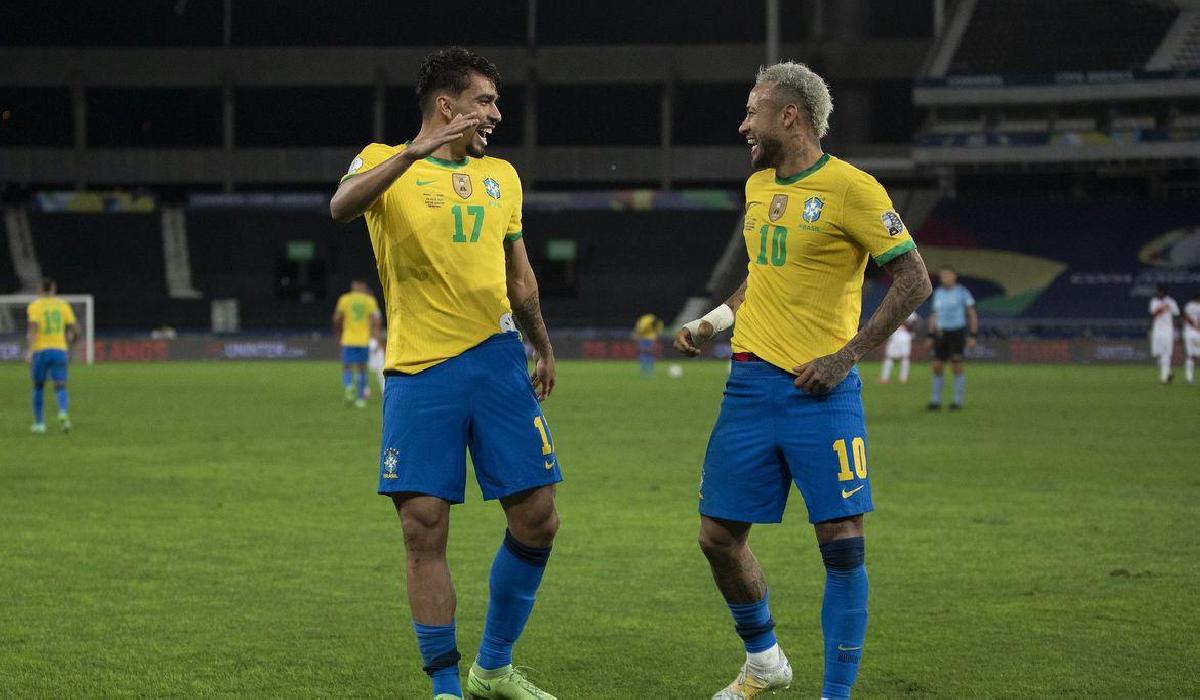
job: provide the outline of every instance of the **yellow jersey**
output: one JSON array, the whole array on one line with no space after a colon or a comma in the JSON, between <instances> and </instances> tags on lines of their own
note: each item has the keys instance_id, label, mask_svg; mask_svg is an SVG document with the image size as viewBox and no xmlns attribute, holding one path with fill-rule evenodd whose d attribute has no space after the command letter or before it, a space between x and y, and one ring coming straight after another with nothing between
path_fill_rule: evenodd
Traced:
<instances>
[{"instance_id":1,"label":"yellow jersey","mask_svg":"<svg viewBox=\"0 0 1200 700\"><path fill-rule=\"evenodd\" d=\"M68 350L66 334L67 326L76 324L77 320L72 308L68 303L54 296L44 296L30 303L27 308L27 322L37 324L37 330L30 349L35 352L49 349Z\"/></svg>"},{"instance_id":2,"label":"yellow jersey","mask_svg":"<svg viewBox=\"0 0 1200 700\"><path fill-rule=\"evenodd\" d=\"M657 339L663 328L663 323L659 318L652 314L645 314L638 319L635 325L635 335L644 340L652 340Z\"/></svg>"},{"instance_id":3,"label":"yellow jersey","mask_svg":"<svg viewBox=\"0 0 1200 700\"><path fill-rule=\"evenodd\" d=\"M458 355L499 332L516 331L507 294L504 242L522 238L522 186L513 166L502 159L487 157L451 161L430 157L416 162L384 192L365 214L385 300L389 329L384 369L414 374ZM371 170L406 147L370 144L355 157L344 179Z\"/></svg>"},{"instance_id":4,"label":"yellow jersey","mask_svg":"<svg viewBox=\"0 0 1200 700\"><path fill-rule=\"evenodd\" d=\"M336 312L341 314L341 345L368 347L371 337L371 322L372 316L379 314L379 307L373 295L365 293L351 291L341 295L337 301Z\"/></svg>"},{"instance_id":5,"label":"yellow jersey","mask_svg":"<svg viewBox=\"0 0 1200 700\"><path fill-rule=\"evenodd\" d=\"M734 352L749 352L787 371L816 358L839 351L858 331L864 270L868 254L881 266L916 246L885 190L872 176L827 153L809 168L787 179L778 178L773 168L755 172L746 182L746 206L743 231L749 257L746 296L737 312L732 344Z\"/></svg>"}]
</instances>

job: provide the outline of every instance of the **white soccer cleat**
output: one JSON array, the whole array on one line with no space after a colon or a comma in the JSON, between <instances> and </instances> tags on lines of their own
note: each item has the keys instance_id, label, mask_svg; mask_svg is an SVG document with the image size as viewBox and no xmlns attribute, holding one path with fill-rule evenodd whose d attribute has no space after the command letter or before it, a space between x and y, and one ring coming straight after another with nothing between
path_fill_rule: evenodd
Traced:
<instances>
[{"instance_id":1,"label":"white soccer cleat","mask_svg":"<svg viewBox=\"0 0 1200 700\"><path fill-rule=\"evenodd\" d=\"M780 649L781 663L775 669L767 670L750 667L748 663L743 665L737 679L728 686L713 696L713 700L748 700L764 694L786 689L790 686L793 677L793 673L789 662Z\"/></svg>"},{"instance_id":2,"label":"white soccer cleat","mask_svg":"<svg viewBox=\"0 0 1200 700\"><path fill-rule=\"evenodd\" d=\"M44 423L34 423L31 428L31 432L34 434L46 434L46 427Z\"/></svg>"}]
</instances>

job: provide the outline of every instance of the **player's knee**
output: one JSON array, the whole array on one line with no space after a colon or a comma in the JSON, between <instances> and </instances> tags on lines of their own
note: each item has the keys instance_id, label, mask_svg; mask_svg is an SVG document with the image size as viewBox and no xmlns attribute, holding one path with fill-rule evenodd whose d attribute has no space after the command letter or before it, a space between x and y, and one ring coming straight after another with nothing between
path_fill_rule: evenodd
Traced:
<instances>
[{"instance_id":1,"label":"player's knee","mask_svg":"<svg viewBox=\"0 0 1200 700\"><path fill-rule=\"evenodd\" d=\"M401 514L401 521L405 547L410 555L427 556L431 555L444 556L447 537L448 521L448 514L439 509L411 507L405 507Z\"/></svg>"},{"instance_id":2,"label":"player's knee","mask_svg":"<svg viewBox=\"0 0 1200 700\"><path fill-rule=\"evenodd\" d=\"M820 545L820 550L825 567L831 569L854 569L865 564L865 542L862 536L843 539L839 539Z\"/></svg>"},{"instance_id":3,"label":"player's knee","mask_svg":"<svg viewBox=\"0 0 1200 700\"><path fill-rule=\"evenodd\" d=\"M739 541L728 532L718 527L708 527L702 524L698 536L698 546L709 560L728 558L740 545Z\"/></svg>"},{"instance_id":4,"label":"player's knee","mask_svg":"<svg viewBox=\"0 0 1200 700\"><path fill-rule=\"evenodd\" d=\"M551 546L560 526L560 517L555 508L551 508L519 523L510 523L510 531L522 544L534 547L544 548Z\"/></svg>"}]
</instances>

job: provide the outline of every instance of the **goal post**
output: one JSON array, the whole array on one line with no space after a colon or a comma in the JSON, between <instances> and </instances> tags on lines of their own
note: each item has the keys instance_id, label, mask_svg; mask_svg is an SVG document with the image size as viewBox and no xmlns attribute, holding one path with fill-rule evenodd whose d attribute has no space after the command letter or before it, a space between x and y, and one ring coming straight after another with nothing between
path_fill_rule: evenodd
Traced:
<instances>
[{"instance_id":1,"label":"goal post","mask_svg":"<svg viewBox=\"0 0 1200 700\"><path fill-rule=\"evenodd\" d=\"M84 357L86 364L90 365L94 363L95 338L94 333L94 297L89 294L58 294L56 297L70 304L76 316L78 338L84 342ZM19 335L22 341L27 328L26 315L26 306L41 296L34 294L0 295L0 335Z\"/></svg>"}]
</instances>

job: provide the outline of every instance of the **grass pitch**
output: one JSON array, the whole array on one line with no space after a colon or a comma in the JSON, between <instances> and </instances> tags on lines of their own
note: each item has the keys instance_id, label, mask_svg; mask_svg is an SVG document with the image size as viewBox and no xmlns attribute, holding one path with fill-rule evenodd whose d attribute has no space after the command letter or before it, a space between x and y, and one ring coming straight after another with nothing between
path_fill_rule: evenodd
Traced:
<instances>
[{"instance_id":1,"label":"grass pitch","mask_svg":"<svg viewBox=\"0 0 1200 700\"><path fill-rule=\"evenodd\" d=\"M380 403L360 412L342 406L339 369L330 363L222 364L81 365L72 369L73 434L30 435L25 367L0 368L0 696L140 695L345 696L428 697L402 590L402 543L390 502L375 495ZM1200 614L1194 590L1200 575L1200 386L1157 386L1153 367L971 366L966 412L926 415L928 369L915 366L910 386L876 386L874 365L865 365L870 464L877 509L867 520L871 618L857 692L862 696L1179 696L1200 694ZM703 698L729 682L742 662L741 646L695 542L697 485L705 444L720 402L724 365L692 362L681 379L641 378L633 364L562 363L559 388L546 406L567 480L559 490L563 525L533 617L516 653L536 681L562 698ZM784 525L756 528L751 541L766 570L779 635L797 673L791 696L812 698L820 689L822 568L800 496L794 492ZM464 659L472 658L481 633L490 561L503 533L503 514L469 483L467 504L454 509L450 553L459 599L459 640Z\"/></svg>"}]
</instances>

